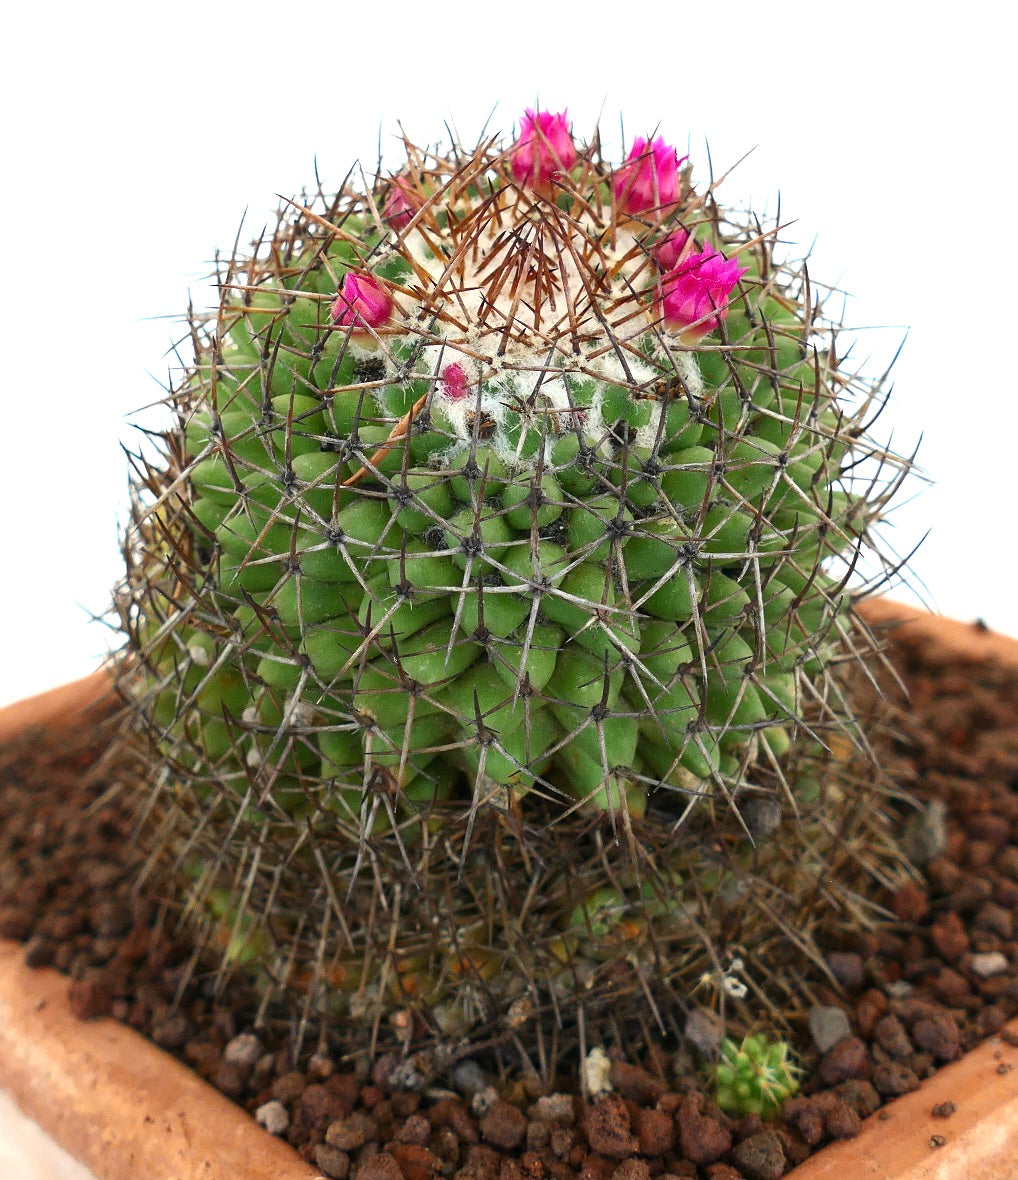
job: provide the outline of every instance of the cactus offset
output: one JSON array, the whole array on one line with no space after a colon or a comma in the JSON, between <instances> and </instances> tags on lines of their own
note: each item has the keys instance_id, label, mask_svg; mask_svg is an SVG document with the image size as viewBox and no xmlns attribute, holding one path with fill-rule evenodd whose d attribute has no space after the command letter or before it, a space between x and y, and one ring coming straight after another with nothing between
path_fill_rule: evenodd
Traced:
<instances>
[{"instance_id":1,"label":"cactus offset","mask_svg":"<svg viewBox=\"0 0 1018 1180\"><path fill-rule=\"evenodd\" d=\"M789 1046L783 1042L770 1042L763 1035L755 1034L744 1038L740 1045L727 1038L721 1046L720 1058L711 1071L717 1104L727 1113L735 1117L754 1114L766 1117L777 1114L785 1100L798 1092L798 1076L801 1071L789 1059Z\"/></svg>"},{"instance_id":2,"label":"cactus offset","mask_svg":"<svg viewBox=\"0 0 1018 1180\"><path fill-rule=\"evenodd\" d=\"M771 852L771 886L795 898L792 879L820 875L837 826L816 812L819 769L858 738L837 664L866 643L850 612L844 578L897 481L876 479L859 492L848 473L870 451L861 424L875 390L841 372L804 276L773 261L773 235L729 219L662 139L640 140L617 170L573 142L563 116L529 111L514 145L430 155L408 146L406 168L373 189L285 207L273 238L222 268L217 315L195 325L196 360L170 398L179 422L140 481L121 607L134 656L125 680L169 768L150 814L165 819L200 898L229 886L236 898L235 935L253 921L276 949L271 972L319 1012L342 1008L401 1018L407 1036L524 1025L541 1005L639 998L653 975L667 992L715 953L704 931L737 904L762 863L744 802L764 796L785 804L783 848Z\"/></svg>"}]
</instances>

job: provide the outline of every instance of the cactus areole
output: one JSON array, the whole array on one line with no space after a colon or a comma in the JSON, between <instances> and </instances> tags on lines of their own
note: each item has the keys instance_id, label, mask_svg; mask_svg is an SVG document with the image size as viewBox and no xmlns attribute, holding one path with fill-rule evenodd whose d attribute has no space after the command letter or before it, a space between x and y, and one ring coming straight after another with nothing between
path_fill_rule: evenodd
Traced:
<instances>
[{"instance_id":1,"label":"cactus areole","mask_svg":"<svg viewBox=\"0 0 1018 1180\"><path fill-rule=\"evenodd\" d=\"M603 970L622 944L688 939L694 902L680 882L703 871L688 851L696 825L728 815L749 849L756 846L739 801L769 794L794 814L813 796L786 771L801 749L830 750L829 729L854 734L836 672L857 637L844 580L897 479L872 476L860 490L850 473L870 452L861 423L876 389L838 367L833 326L823 321L805 272L775 260L776 231L725 212L664 139L639 139L616 166L573 139L565 115L528 111L515 142L435 154L407 145L405 165L368 187L286 203L274 234L219 269L220 307L193 324L196 358L168 399L177 416L158 463L141 464L120 606L132 653L124 679L166 767L151 814L186 818L176 857L222 927L233 959L266 959L322 1011L370 1001L412 1034L523 1024L547 1000L546 981L569 976L564 994L611 995ZM562 832L575 855L561 883L547 850ZM593 862L626 844L627 866L613 874ZM732 898L738 891L718 866L700 880Z\"/></svg>"}]
</instances>

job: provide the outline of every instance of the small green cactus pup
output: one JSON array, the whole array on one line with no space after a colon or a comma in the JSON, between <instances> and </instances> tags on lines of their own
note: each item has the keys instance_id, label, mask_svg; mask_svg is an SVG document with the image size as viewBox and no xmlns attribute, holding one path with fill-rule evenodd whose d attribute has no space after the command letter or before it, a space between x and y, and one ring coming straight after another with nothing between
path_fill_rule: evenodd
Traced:
<instances>
[{"instance_id":1,"label":"small green cactus pup","mask_svg":"<svg viewBox=\"0 0 1018 1180\"><path fill-rule=\"evenodd\" d=\"M665 141L637 139L619 167L573 141L563 115L528 112L515 143L433 156L408 146L406 167L373 187L283 209L274 236L222 269L217 314L194 325L196 360L170 398L178 423L140 481L121 609L133 654L127 684L170 769L156 814L184 816L179 860L202 856L270 930L279 950L276 977L312 979L327 1008L348 985L390 1007L418 996L448 1029L466 1027L549 979L568 979L563 994L612 992L599 968L628 938L646 945L626 954L641 977L669 938L689 941L708 893L733 900L760 863L738 799L767 791L797 813L838 728L853 736L837 664L865 646L849 607L844 581L895 481L852 482L852 470L871 453L860 421L876 390L841 370L806 276L774 260L774 233L727 216ZM704 870L695 831L730 822L740 863ZM813 839L796 872L834 838ZM628 868L607 866L625 842Z\"/></svg>"},{"instance_id":2,"label":"small green cactus pup","mask_svg":"<svg viewBox=\"0 0 1018 1180\"><path fill-rule=\"evenodd\" d=\"M784 1042L769 1041L761 1034L747 1035L740 1044L726 1038L721 1045L719 1060L712 1070L716 1101L723 1111L735 1117L753 1114L766 1118L778 1114L784 1101L798 1091L798 1075L800 1071L789 1059L789 1046Z\"/></svg>"}]
</instances>

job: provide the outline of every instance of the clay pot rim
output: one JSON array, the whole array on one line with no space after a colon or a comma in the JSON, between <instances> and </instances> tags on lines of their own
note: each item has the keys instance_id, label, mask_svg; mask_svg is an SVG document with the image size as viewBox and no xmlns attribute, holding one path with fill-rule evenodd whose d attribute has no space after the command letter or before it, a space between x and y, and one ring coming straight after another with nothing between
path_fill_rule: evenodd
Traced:
<instances>
[{"instance_id":1,"label":"clay pot rim","mask_svg":"<svg viewBox=\"0 0 1018 1180\"><path fill-rule=\"evenodd\" d=\"M267 1133L253 1118L182 1064L134 1031L112 1019L82 1020L73 1014L69 1003L70 980L53 970L27 968L22 944L0 939L0 1083L21 1110L100 1180L134 1180L139 1175L161 1180L325 1180L284 1141ZM0 709L0 745L29 732L39 744L72 725L90 731L115 708L114 667L110 662L91 675Z\"/></svg>"},{"instance_id":2,"label":"clay pot rim","mask_svg":"<svg viewBox=\"0 0 1018 1180\"><path fill-rule=\"evenodd\" d=\"M85 714L104 712L107 704L115 700L114 677L114 663L110 660L94 672L82 678L0 707L0 744L8 744L16 737L28 731L47 732L62 724L78 722Z\"/></svg>"},{"instance_id":3,"label":"clay pot rim","mask_svg":"<svg viewBox=\"0 0 1018 1180\"><path fill-rule=\"evenodd\" d=\"M323 1180L287 1144L264 1131L252 1118L185 1067L132 1030L108 1018L82 1022L70 1011L68 979L51 970L24 967L22 945L0 940L0 1082L24 1112L102 1180L131 1180L141 1172L155 1180L231 1180L240 1174L252 1180ZM842 1180L846 1177L878 1175L887 1180L951 1179L1002 1180L1018 1177L1018 1091L1011 1076L1018 1065L1018 1019L1004 1028L1013 1045L996 1035L865 1121L858 1137L826 1146L789 1174L796 1180ZM1018 641L974 624L962 623L880 598L859 604L862 619L907 649L920 651L924 660L957 659L1018 667ZM98 708L113 695L113 668L109 663L90 676L0 709L0 744L31 728L42 737L74 718ZM949 1119L933 1118L931 1108L950 1100L958 1109Z\"/></svg>"},{"instance_id":4,"label":"clay pot rim","mask_svg":"<svg viewBox=\"0 0 1018 1180\"><path fill-rule=\"evenodd\" d=\"M53 970L26 968L21 944L0 940L0 1083L23 1111L100 1180L134 1180L140 1174L154 1180L294 1180L323 1180L287 1143L267 1133L254 1119L183 1065L132 1030L110 1018L85 1021L74 1015L69 1004L69 980Z\"/></svg>"},{"instance_id":5,"label":"clay pot rim","mask_svg":"<svg viewBox=\"0 0 1018 1180\"><path fill-rule=\"evenodd\" d=\"M943 1067L917 1090L892 1101L864 1122L858 1137L827 1145L787 1175L794 1180L847 1180L854 1177L877 1176L885 1180L1013 1180L1018 1177L1018 1093L1013 1072L1018 1065L1018 1047L997 1034L955 1062ZM884 599L871 599L858 604L859 612L870 627L929 664L961 660L976 665L991 663L1018 668L1018 640L993 631L979 622L965 623ZM956 1112L946 1119L932 1116L933 1107L952 1102ZM1018 1020L1011 1021L1002 1032L1018 1044Z\"/></svg>"}]
</instances>

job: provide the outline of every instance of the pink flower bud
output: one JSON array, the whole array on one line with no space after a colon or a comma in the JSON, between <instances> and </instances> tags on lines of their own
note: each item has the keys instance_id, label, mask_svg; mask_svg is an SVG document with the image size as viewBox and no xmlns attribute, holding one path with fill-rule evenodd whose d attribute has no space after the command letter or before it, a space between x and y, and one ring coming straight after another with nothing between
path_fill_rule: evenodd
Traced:
<instances>
[{"instance_id":1,"label":"pink flower bud","mask_svg":"<svg viewBox=\"0 0 1018 1180\"><path fill-rule=\"evenodd\" d=\"M440 378L441 391L446 398L455 401L461 400L469 394L469 383L467 375L462 365L456 361L445 366L441 371Z\"/></svg>"},{"instance_id":2,"label":"pink flower bud","mask_svg":"<svg viewBox=\"0 0 1018 1180\"><path fill-rule=\"evenodd\" d=\"M653 250L653 256L659 270L664 273L675 269L696 244L689 232L681 228L662 239Z\"/></svg>"},{"instance_id":3,"label":"pink flower bud","mask_svg":"<svg viewBox=\"0 0 1018 1180\"><path fill-rule=\"evenodd\" d=\"M423 206L424 200L408 177L398 175L393 178L382 213L383 218L390 227L398 231L403 229Z\"/></svg>"},{"instance_id":4,"label":"pink flower bud","mask_svg":"<svg viewBox=\"0 0 1018 1180\"><path fill-rule=\"evenodd\" d=\"M659 210L675 203L679 196L679 166L688 157L678 158L676 151L659 136L652 144L642 137L637 137L624 165L614 175L614 191L617 204L623 211L635 215L652 210Z\"/></svg>"},{"instance_id":5,"label":"pink flower bud","mask_svg":"<svg viewBox=\"0 0 1018 1180\"><path fill-rule=\"evenodd\" d=\"M747 269L734 260L728 260L708 244L704 244L698 253L687 255L675 268L664 275L662 283L661 314L666 326L697 338L718 327L728 313L729 297L736 284Z\"/></svg>"},{"instance_id":6,"label":"pink flower bud","mask_svg":"<svg viewBox=\"0 0 1018 1180\"><path fill-rule=\"evenodd\" d=\"M332 320L338 326L362 332L379 327L387 322L393 310L393 301L384 285L372 275L348 272L343 278L332 308Z\"/></svg>"},{"instance_id":7,"label":"pink flower bud","mask_svg":"<svg viewBox=\"0 0 1018 1180\"><path fill-rule=\"evenodd\" d=\"M552 180L557 174L569 171L577 160L577 153L568 128L566 111L557 114L527 109L521 121L520 135L511 149L510 168L517 181L537 189L550 189Z\"/></svg>"}]
</instances>

